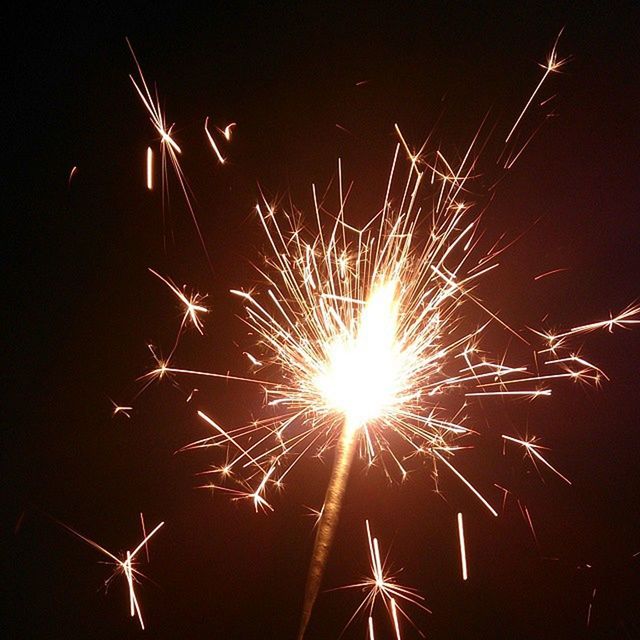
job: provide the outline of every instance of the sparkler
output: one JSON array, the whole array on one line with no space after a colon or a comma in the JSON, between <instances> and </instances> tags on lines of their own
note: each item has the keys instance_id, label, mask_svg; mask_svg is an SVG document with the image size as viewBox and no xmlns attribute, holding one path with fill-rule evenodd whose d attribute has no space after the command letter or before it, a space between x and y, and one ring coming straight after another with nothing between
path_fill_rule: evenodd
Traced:
<instances>
[{"instance_id":1,"label":"sparkler","mask_svg":"<svg viewBox=\"0 0 640 640\"><path fill-rule=\"evenodd\" d=\"M267 496L271 486L280 487L301 458L335 449L332 472L319 518L305 591L298 639L304 636L322 580L354 457L359 454L368 464L394 468L406 476L405 461L410 458L442 463L457 476L495 517L498 511L450 461L462 449L457 440L474 432L467 424L475 398L543 398L552 394L551 381L562 379L598 385L605 373L571 348L572 339L588 332L640 324L640 307L632 306L608 320L582 325L556 335L534 330L531 337L543 343L537 347L490 308L480 295L481 284L495 277L499 256L507 247L494 246L482 252L481 210L464 198L477 167L480 129L458 163L436 150L412 150L396 124L398 139L381 210L361 228L347 222L341 163L338 167L339 206L336 214L329 213L312 186L314 229L297 213L280 211L263 197L255 211L271 249L260 272L263 287L250 290L236 289L230 291L245 304L245 322L258 340L256 353L244 352L259 375L250 377L176 367L172 363L177 341L168 359L156 359L159 366L142 377L147 383L171 375L202 376L255 384L263 388L271 414L244 426L226 430L201 410L197 413L215 433L184 448L224 447L227 451L225 464L204 473L221 477L204 485L253 502L255 509L272 509ZM138 67L140 82L133 81L178 175L186 197L187 191L177 157L180 150ZM538 355L547 354L548 360L507 364L503 349L488 351L483 341L489 327L499 327ZM152 270L184 304L185 311L178 337L188 320L202 333L198 313L206 311L198 294L189 298L170 281ZM567 61L558 58L556 40L541 79L506 138L508 142L547 77ZM541 455L539 445L503 434L503 439L523 446L526 454L570 482ZM205 122L205 133L221 164L224 160ZM398 179L401 149L407 157L404 179ZM389 602L399 637L396 600ZM461 518L458 526L463 555L464 542ZM229 140L232 124L222 134Z\"/></svg>"},{"instance_id":2,"label":"sparkler","mask_svg":"<svg viewBox=\"0 0 640 640\"><path fill-rule=\"evenodd\" d=\"M247 325L259 338L260 355L249 359L264 375L248 377L174 367L166 360L144 377L150 380L172 374L197 375L254 383L262 387L274 414L244 427L225 430L203 412L198 413L217 433L185 448L225 446L236 452L222 468L207 472L238 483L237 489L213 481L204 486L227 490L237 499L250 499L256 508L272 509L265 494L274 483L280 487L296 463L309 452L322 453L335 444L334 464L317 530L305 593L299 636L303 637L317 596L336 527L352 461L358 449L369 464L392 462L404 476L403 457L425 457L448 467L494 516L498 512L450 460L461 448L455 441L472 431L464 424L471 399L521 397L531 400L551 395L549 382L561 379L597 384L603 375L600 369L569 349L571 339L583 333L638 323L639 307L632 307L613 317L554 335L536 332L544 340L537 353L553 353L540 372L527 364L507 365L504 356L488 358L480 348L488 326L497 324L529 346L529 342L487 307L476 292L479 282L498 267L498 247L478 256L480 214L472 214L473 206L458 200L474 168L471 147L455 172L440 152L431 158L412 155L396 209L391 197L401 144L397 146L382 210L361 230L345 222L343 190L340 180L340 208L328 229L322 225L323 209L312 189L317 228L313 233L291 214L284 214L282 223L275 208L264 200L255 209L272 250L261 273L266 283L263 293L232 290L245 304ZM437 186L428 229L422 236L418 233L425 212L416 202L428 171ZM568 482L539 452L539 445L505 436ZM189 316L190 302L172 287L185 306L184 322Z\"/></svg>"}]
</instances>

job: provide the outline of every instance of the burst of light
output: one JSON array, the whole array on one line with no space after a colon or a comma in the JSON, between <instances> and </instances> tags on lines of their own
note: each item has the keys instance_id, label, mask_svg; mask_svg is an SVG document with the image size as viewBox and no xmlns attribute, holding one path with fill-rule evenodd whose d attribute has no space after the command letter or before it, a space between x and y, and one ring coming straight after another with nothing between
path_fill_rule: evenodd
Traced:
<instances>
[{"instance_id":1,"label":"burst of light","mask_svg":"<svg viewBox=\"0 0 640 640\"><path fill-rule=\"evenodd\" d=\"M143 539L132 551L127 550L124 555L124 559L119 558L102 546L63 523L59 523L63 527L95 549L99 551L109 559L115 568L112 574L105 582L105 587L108 587L112 580L119 575L123 575L128 587L130 617L137 617L141 628L145 628L139 601L135 588L141 578L145 577L137 568L135 560L139 552L144 548L148 559L148 542L165 523L161 522L152 529L150 533L146 534L143 514L139 514L143 531Z\"/></svg>"},{"instance_id":2,"label":"burst of light","mask_svg":"<svg viewBox=\"0 0 640 640\"><path fill-rule=\"evenodd\" d=\"M198 222L191 200L191 191L184 174L178 156L182 154L182 150L176 141L173 132L174 124L169 125L165 113L162 109L157 91L154 97L144 76L142 69L131 44L127 38L127 42L137 71L137 78L130 74L129 77L135 90L149 115L150 122L160 138L161 160L161 173L163 208L169 199L168 176L168 163L171 165L190 213L202 247L210 267L213 268L207 247Z\"/></svg>"},{"instance_id":3,"label":"burst of light","mask_svg":"<svg viewBox=\"0 0 640 640\"><path fill-rule=\"evenodd\" d=\"M205 297L197 293L188 296L169 279L162 276L154 270L149 268L150 272L167 285L174 294L185 307L183 318L179 330L178 337L189 320L192 324L201 335L203 334L203 326L198 313L206 313L210 310L201 303Z\"/></svg>"},{"instance_id":4,"label":"burst of light","mask_svg":"<svg viewBox=\"0 0 640 640\"><path fill-rule=\"evenodd\" d=\"M536 444L532 441L528 441L517 439L513 437L505 435L501 435L503 439L523 446L526 452L535 463L535 459L541 462L567 483L571 485L571 481L561 473L546 460L539 451L542 447Z\"/></svg>"},{"instance_id":5,"label":"burst of light","mask_svg":"<svg viewBox=\"0 0 640 640\"><path fill-rule=\"evenodd\" d=\"M365 523L367 535L371 575L356 583L343 587L339 589L356 589L364 592L365 596L348 622L347 627L363 610L368 616L368 628L370 640L374 638L374 616L377 604L379 601L387 614L389 622L394 631L397 640L401 640L400 620L401 616L413 626L413 623L406 612L398 603L403 602L409 605L414 605L423 610L430 613L429 609L424 604L424 599L415 588L401 585L397 580L398 572L392 573L387 567L381 556L378 538L372 536L368 519Z\"/></svg>"},{"instance_id":6,"label":"burst of light","mask_svg":"<svg viewBox=\"0 0 640 640\"><path fill-rule=\"evenodd\" d=\"M560 68L568 62L569 58L559 58L557 51L557 47L562 31L560 31L545 64L539 65L545 70L539 82L535 88L505 139L505 143L509 141L542 86L547 78L550 74L558 72Z\"/></svg>"}]
</instances>

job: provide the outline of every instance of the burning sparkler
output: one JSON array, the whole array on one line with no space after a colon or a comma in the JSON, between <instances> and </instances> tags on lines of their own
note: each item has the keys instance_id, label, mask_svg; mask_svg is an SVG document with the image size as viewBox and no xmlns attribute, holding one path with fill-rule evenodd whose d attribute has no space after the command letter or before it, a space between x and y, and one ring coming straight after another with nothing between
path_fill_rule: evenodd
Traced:
<instances>
[{"instance_id":1,"label":"burning sparkler","mask_svg":"<svg viewBox=\"0 0 640 640\"><path fill-rule=\"evenodd\" d=\"M471 148L455 172L440 152L431 159L412 156L397 208L393 208L391 196L401 144L397 145L383 208L362 230L346 223L340 181L340 209L328 229L322 225L322 208L313 189L317 230L314 234L288 214L282 224L275 209L265 200L255 208L273 252L261 274L267 283L263 294L233 290L246 304L246 322L259 339L260 356L251 360L264 374L255 378L177 368L166 361L144 376L149 380L170 374L197 375L256 383L262 387L275 414L238 429L225 430L203 412L198 413L217 433L186 448L226 445L237 452L223 467L209 472L240 483L236 489L212 481L205 486L225 489L237 499L250 499L256 508L272 508L265 494L273 482L280 486L295 464L309 451L322 452L335 444L334 465L319 521L308 575L299 638L304 635L321 583L354 456L358 449L369 463L392 461L404 475L403 457L422 456L446 465L495 516L495 508L451 462L460 437L472 432L464 423L471 398L546 397L553 391L545 383L560 379L598 383L603 375L600 369L568 348L571 337L590 331L640 323L636 306L606 321L587 324L556 335L537 333L545 340L538 353L553 353L541 372L526 364L507 365L501 354L492 359L482 354L481 342L488 325L495 324L527 341L487 307L475 292L479 279L498 267L498 248L478 257L479 215L473 215L471 205L457 200L474 166ZM428 231L419 233L424 210L416 204L426 171L440 177ZM540 453L538 445L505 436L567 481ZM195 303L169 284L185 306L185 323ZM478 310L485 318L470 322Z\"/></svg>"},{"instance_id":2,"label":"burning sparkler","mask_svg":"<svg viewBox=\"0 0 640 640\"><path fill-rule=\"evenodd\" d=\"M442 463L455 474L494 516L495 508L452 463L460 438L473 432L466 423L475 398L544 398L553 392L548 384L559 379L598 384L604 372L570 347L572 339L587 332L639 324L640 307L632 306L609 320L582 325L560 334L532 333L542 344L536 347L489 308L478 292L480 283L495 275L504 246L481 251L481 213L464 196L475 171L481 130L475 135L459 163L447 158L440 150L413 152L396 124L399 137L381 209L361 228L347 222L341 163L338 167L339 207L330 215L312 187L315 230L297 214L280 211L263 197L255 211L271 249L260 272L264 287L254 290L231 290L245 304L245 321L258 340L256 355L245 352L259 378L173 367L174 352L143 377L148 382L170 375L196 375L257 384L264 389L271 414L246 426L226 430L201 410L198 414L215 433L184 448L225 447L228 455L224 465L204 473L221 477L204 485L229 492L236 499L250 499L256 509L271 509L267 494L272 485L279 487L301 458L335 448L333 467L319 519L307 581L298 638L304 636L322 580L354 457L358 454L370 464L393 465L404 478L407 457ZM483 342L489 326L500 327L536 353L551 355L539 365L521 361L506 365L504 349L489 350ZM138 67L140 82L134 82L187 195L177 157L179 149ZM199 313L206 311L198 294L189 298L170 281L154 272L186 306L180 332L188 320L201 332ZM566 62L558 58L555 43L542 78L507 136L509 140L547 76ZM503 439L523 446L527 454L570 482L541 455L539 445L505 435ZM462 520L458 520L464 576L466 567ZM220 162L225 162L205 122L205 131ZM408 158L403 178L399 179L401 149ZM395 598L388 605L397 612Z\"/></svg>"}]
</instances>

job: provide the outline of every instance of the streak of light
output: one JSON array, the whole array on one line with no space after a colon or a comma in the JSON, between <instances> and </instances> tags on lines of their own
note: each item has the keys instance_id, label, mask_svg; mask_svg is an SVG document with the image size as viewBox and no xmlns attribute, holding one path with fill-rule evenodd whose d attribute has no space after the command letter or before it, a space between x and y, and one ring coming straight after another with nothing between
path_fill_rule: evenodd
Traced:
<instances>
[{"instance_id":1,"label":"streak of light","mask_svg":"<svg viewBox=\"0 0 640 640\"><path fill-rule=\"evenodd\" d=\"M167 158L172 167L188 208L204 253L212 272L214 268L192 203L191 192L178 158L182 151L173 136L174 124L168 125L165 114L161 107L159 97L156 92L155 99L151 92L131 43L127 38L127 43L137 71L137 80L131 73L129 77L133 86L149 115L150 122L160 137L162 176L163 210L168 197L167 168Z\"/></svg>"},{"instance_id":2,"label":"streak of light","mask_svg":"<svg viewBox=\"0 0 640 640\"><path fill-rule=\"evenodd\" d=\"M464 531L463 524L463 515L459 512L457 515L458 530L460 551L461 563L462 578L465 582L468 578L467 560L466 551Z\"/></svg>"},{"instance_id":3,"label":"streak of light","mask_svg":"<svg viewBox=\"0 0 640 640\"><path fill-rule=\"evenodd\" d=\"M570 480L549 463L541 454L539 450L544 448L531 441L520 440L503 434L501 438L520 445L524 447L527 454L533 459L534 457L545 465L563 480L570 485L572 484Z\"/></svg>"},{"instance_id":4,"label":"streak of light","mask_svg":"<svg viewBox=\"0 0 640 640\"><path fill-rule=\"evenodd\" d=\"M121 414L129 418L131 417L130 413L134 408L131 406L119 405L110 399L110 401L113 406L112 413L112 418L120 414Z\"/></svg>"},{"instance_id":5,"label":"streak of light","mask_svg":"<svg viewBox=\"0 0 640 640\"><path fill-rule=\"evenodd\" d=\"M497 512L491 505L467 479L438 451L434 449L434 454L452 470L457 477L461 480L484 505L495 517L499 516Z\"/></svg>"},{"instance_id":6,"label":"streak of light","mask_svg":"<svg viewBox=\"0 0 640 640\"><path fill-rule=\"evenodd\" d=\"M535 97L545 81L550 74L558 71L562 66L568 62L568 58L562 59L558 58L557 49L558 42L562 32L561 30L558 35L551 51L547 58L546 65L539 65L544 69L544 73L536 87L523 108L506 138L504 143L507 143L513 134Z\"/></svg>"},{"instance_id":7,"label":"streak of light","mask_svg":"<svg viewBox=\"0 0 640 640\"><path fill-rule=\"evenodd\" d=\"M237 125L237 123L233 122L229 124L223 129L218 129L218 130L224 137L227 141L228 143L231 139L232 135L232 131Z\"/></svg>"},{"instance_id":8,"label":"streak of light","mask_svg":"<svg viewBox=\"0 0 640 640\"><path fill-rule=\"evenodd\" d=\"M153 174L153 170L154 160L153 151L151 147L147 147L146 156L146 185L148 190L153 190L154 186Z\"/></svg>"},{"instance_id":9,"label":"streak of light","mask_svg":"<svg viewBox=\"0 0 640 640\"><path fill-rule=\"evenodd\" d=\"M590 625L591 620L592 608L596 593L597 588L594 588L592 592L591 598L588 607L586 623L586 626L589 627Z\"/></svg>"},{"instance_id":10,"label":"streak of light","mask_svg":"<svg viewBox=\"0 0 640 640\"><path fill-rule=\"evenodd\" d=\"M391 606L391 613L394 625L394 628L397 640L401 640L400 624L399 623L397 606L396 603L395 598L392 597L390 600Z\"/></svg>"},{"instance_id":11,"label":"streak of light","mask_svg":"<svg viewBox=\"0 0 640 640\"><path fill-rule=\"evenodd\" d=\"M189 320L200 334L203 335L203 326L198 314L201 313L208 313L209 309L202 304L204 297L198 293L191 294L188 298L170 279L164 277L154 270L150 268L148 270L165 284L169 288L185 307L184 314L180 328L180 332Z\"/></svg>"},{"instance_id":12,"label":"streak of light","mask_svg":"<svg viewBox=\"0 0 640 640\"><path fill-rule=\"evenodd\" d=\"M208 122L209 118L207 117L204 124L204 129L211 146L215 153L217 157L220 164L224 164L225 160L216 144L214 139L208 128Z\"/></svg>"},{"instance_id":13,"label":"streak of light","mask_svg":"<svg viewBox=\"0 0 640 640\"><path fill-rule=\"evenodd\" d=\"M568 268L557 268L540 274L534 277L534 281L537 281L544 278L557 273L563 272L568 270Z\"/></svg>"},{"instance_id":14,"label":"streak of light","mask_svg":"<svg viewBox=\"0 0 640 640\"><path fill-rule=\"evenodd\" d=\"M140 518L143 537L146 541L144 546L145 550L145 554L148 563L150 560L149 556L148 541L146 530L144 516L142 512L139 513Z\"/></svg>"}]
</instances>

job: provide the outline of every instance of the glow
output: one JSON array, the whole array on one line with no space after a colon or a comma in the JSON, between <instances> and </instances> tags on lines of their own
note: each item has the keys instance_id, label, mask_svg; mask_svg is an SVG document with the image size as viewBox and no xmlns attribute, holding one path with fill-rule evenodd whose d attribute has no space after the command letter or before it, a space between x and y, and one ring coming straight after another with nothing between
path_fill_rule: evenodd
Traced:
<instances>
[{"instance_id":1,"label":"glow","mask_svg":"<svg viewBox=\"0 0 640 640\"><path fill-rule=\"evenodd\" d=\"M394 295L396 284L392 282L383 284L374 289L363 309L356 335L337 338L335 342L328 346L328 361L325 369L316 377L315 382L328 407L343 414L347 425L354 429L373 419L378 418L398 402L398 392L401 387L401 356L399 346L396 340L398 310Z\"/></svg>"}]
</instances>

